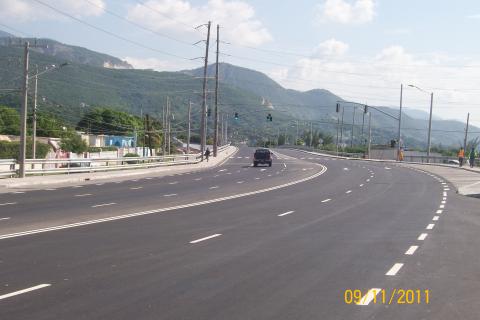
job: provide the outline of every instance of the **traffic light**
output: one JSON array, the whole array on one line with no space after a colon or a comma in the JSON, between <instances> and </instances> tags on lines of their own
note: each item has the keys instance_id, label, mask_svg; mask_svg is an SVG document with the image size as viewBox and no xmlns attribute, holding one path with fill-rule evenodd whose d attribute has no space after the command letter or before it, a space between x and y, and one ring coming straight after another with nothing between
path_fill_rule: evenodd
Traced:
<instances>
[{"instance_id":1,"label":"traffic light","mask_svg":"<svg viewBox=\"0 0 480 320\"><path fill-rule=\"evenodd\" d=\"M235 120L238 120L239 119L239 115L238 112L235 112L234 117Z\"/></svg>"},{"instance_id":2,"label":"traffic light","mask_svg":"<svg viewBox=\"0 0 480 320\"><path fill-rule=\"evenodd\" d=\"M364 113L367 114L368 112L368 105L365 105L364 108Z\"/></svg>"},{"instance_id":3,"label":"traffic light","mask_svg":"<svg viewBox=\"0 0 480 320\"><path fill-rule=\"evenodd\" d=\"M336 113L339 113L340 111L340 103L337 103L336 106Z\"/></svg>"},{"instance_id":4,"label":"traffic light","mask_svg":"<svg viewBox=\"0 0 480 320\"><path fill-rule=\"evenodd\" d=\"M207 111L207 116L210 117L211 115L211 111L210 107Z\"/></svg>"},{"instance_id":5,"label":"traffic light","mask_svg":"<svg viewBox=\"0 0 480 320\"><path fill-rule=\"evenodd\" d=\"M273 121L273 118L270 112L267 116L267 121Z\"/></svg>"}]
</instances>

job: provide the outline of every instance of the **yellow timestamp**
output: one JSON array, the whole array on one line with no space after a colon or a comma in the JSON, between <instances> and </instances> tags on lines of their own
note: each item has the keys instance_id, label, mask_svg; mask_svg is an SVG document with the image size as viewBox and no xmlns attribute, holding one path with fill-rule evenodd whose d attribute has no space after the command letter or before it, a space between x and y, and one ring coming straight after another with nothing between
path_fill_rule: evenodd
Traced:
<instances>
[{"instance_id":1,"label":"yellow timestamp","mask_svg":"<svg viewBox=\"0 0 480 320\"><path fill-rule=\"evenodd\" d=\"M371 303L374 304L386 304L390 305L395 304L406 304L410 305L417 304L430 304L430 290L426 289L393 289L389 290L383 289L374 289L376 288L368 290L352 289L348 289L344 291L344 301L346 304L367 305Z\"/></svg>"}]
</instances>

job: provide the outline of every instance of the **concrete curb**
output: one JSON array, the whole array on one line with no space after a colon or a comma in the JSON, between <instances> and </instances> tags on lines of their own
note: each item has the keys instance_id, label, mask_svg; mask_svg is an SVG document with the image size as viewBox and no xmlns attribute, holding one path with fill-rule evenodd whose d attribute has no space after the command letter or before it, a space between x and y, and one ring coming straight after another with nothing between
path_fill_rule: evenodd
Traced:
<instances>
[{"instance_id":1,"label":"concrete curb","mask_svg":"<svg viewBox=\"0 0 480 320\"><path fill-rule=\"evenodd\" d=\"M127 178L134 176L150 175L172 171L191 172L215 167L223 165L230 157L238 152L238 147L231 146L218 155L223 158L217 162L212 161L209 163L181 164L152 168L130 169L118 171L83 173L64 175L52 175L40 177L39 176L31 177L27 177L23 179L15 178L9 178L0 180L0 188L10 189L19 188L24 188L37 186L56 185L75 183L80 183L90 181L98 181L110 179Z\"/></svg>"}]
</instances>

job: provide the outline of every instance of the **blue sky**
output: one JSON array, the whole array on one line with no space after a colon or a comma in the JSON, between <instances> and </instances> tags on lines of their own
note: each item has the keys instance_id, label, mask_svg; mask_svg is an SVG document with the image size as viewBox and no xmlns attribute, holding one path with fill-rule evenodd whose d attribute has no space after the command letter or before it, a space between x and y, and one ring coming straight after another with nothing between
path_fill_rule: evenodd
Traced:
<instances>
[{"instance_id":1,"label":"blue sky","mask_svg":"<svg viewBox=\"0 0 480 320\"><path fill-rule=\"evenodd\" d=\"M465 119L467 112L471 112L474 123L480 124L480 88L474 85L480 81L480 44L476 39L480 24L480 2L471 0L452 1L414 0L393 1L389 0L330 0L284 1L264 0L260 1L198 0L116 0L0 0L0 23L31 35L45 37L107 53L125 59L138 68L152 68L158 70L177 70L201 66L201 60L192 61L188 59L203 55L202 44L195 46L190 45L205 36L205 28L195 32L194 27L210 20L221 25L221 38L232 44L221 44L222 61L256 69L266 73L286 87L302 90L325 88L345 98L369 104L397 106L400 84L414 84L435 94L435 113L442 118ZM405 92L405 105L428 111L429 95L409 87ZM51 9L48 5L91 24L148 47L152 50L118 39L79 23ZM153 32L147 31L109 14L106 9ZM6 31L13 32L1 26Z\"/></svg>"}]
</instances>

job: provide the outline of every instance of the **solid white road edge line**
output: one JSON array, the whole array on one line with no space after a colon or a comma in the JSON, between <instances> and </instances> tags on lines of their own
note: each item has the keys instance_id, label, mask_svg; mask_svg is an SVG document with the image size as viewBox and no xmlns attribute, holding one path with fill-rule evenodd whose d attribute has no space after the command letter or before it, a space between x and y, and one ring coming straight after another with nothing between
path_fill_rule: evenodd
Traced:
<instances>
[{"instance_id":1,"label":"solid white road edge line","mask_svg":"<svg viewBox=\"0 0 480 320\"><path fill-rule=\"evenodd\" d=\"M16 202L7 202L9 203L4 203L0 204L0 206L14 205L18 203Z\"/></svg>"},{"instance_id":2,"label":"solid white road edge line","mask_svg":"<svg viewBox=\"0 0 480 320\"><path fill-rule=\"evenodd\" d=\"M402 268L404 264L402 263L395 263L392 267L385 275L390 276L395 276L401 268Z\"/></svg>"},{"instance_id":3,"label":"solid white road edge line","mask_svg":"<svg viewBox=\"0 0 480 320\"><path fill-rule=\"evenodd\" d=\"M13 233L0 235L0 240L47 232L66 229L79 227L94 224L130 218L176 210L180 209L193 207L225 201L249 196L264 193L271 191L280 189L294 185L311 180L322 175L327 171L327 167L320 164L316 164L322 168L322 170L312 175L305 178L276 186L264 189L218 198L176 206L126 214L104 218L56 226Z\"/></svg>"},{"instance_id":4,"label":"solid white road edge line","mask_svg":"<svg viewBox=\"0 0 480 320\"><path fill-rule=\"evenodd\" d=\"M190 244L194 244L207 240L223 235L221 234L216 234L209 236L195 240L189 242Z\"/></svg>"},{"instance_id":5,"label":"solid white road edge line","mask_svg":"<svg viewBox=\"0 0 480 320\"><path fill-rule=\"evenodd\" d=\"M51 286L51 284L41 284L39 285L21 290L6 294L0 296L0 300L8 298L14 296L29 292L43 288Z\"/></svg>"},{"instance_id":6,"label":"solid white road edge line","mask_svg":"<svg viewBox=\"0 0 480 320\"><path fill-rule=\"evenodd\" d=\"M8 217L3 217L5 218L0 218L0 221L5 220L9 220L12 218Z\"/></svg>"},{"instance_id":7,"label":"solid white road edge line","mask_svg":"<svg viewBox=\"0 0 480 320\"><path fill-rule=\"evenodd\" d=\"M74 196L76 197L81 197L90 196L93 194L88 193L86 194L78 194Z\"/></svg>"}]
</instances>

